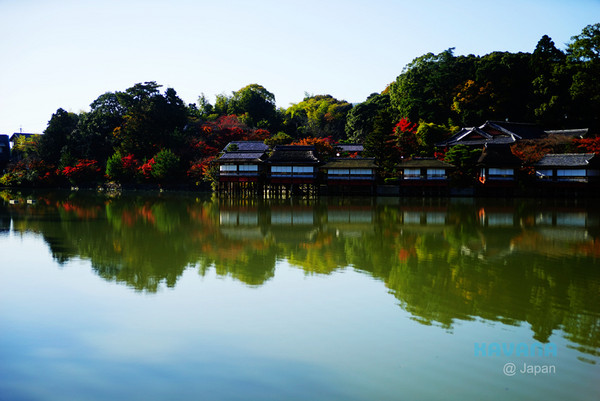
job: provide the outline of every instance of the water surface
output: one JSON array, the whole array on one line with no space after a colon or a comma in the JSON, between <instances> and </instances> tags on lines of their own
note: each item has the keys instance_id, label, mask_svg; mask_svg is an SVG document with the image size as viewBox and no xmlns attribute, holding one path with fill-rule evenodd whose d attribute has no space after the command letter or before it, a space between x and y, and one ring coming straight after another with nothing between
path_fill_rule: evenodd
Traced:
<instances>
[{"instance_id":1,"label":"water surface","mask_svg":"<svg viewBox=\"0 0 600 401\"><path fill-rule=\"evenodd\" d=\"M0 204L0 400L119 400L142 399L288 400L511 399L584 400L597 399L600 373L600 210L584 203L455 199L322 199L318 201L220 201L201 196L136 194L107 197L89 193L21 193L4 191ZM522 373L523 365L546 367L550 373ZM532 347L534 356L518 354L513 347L520 344ZM518 371L511 377L502 371L507 363L514 363Z\"/></svg>"}]
</instances>

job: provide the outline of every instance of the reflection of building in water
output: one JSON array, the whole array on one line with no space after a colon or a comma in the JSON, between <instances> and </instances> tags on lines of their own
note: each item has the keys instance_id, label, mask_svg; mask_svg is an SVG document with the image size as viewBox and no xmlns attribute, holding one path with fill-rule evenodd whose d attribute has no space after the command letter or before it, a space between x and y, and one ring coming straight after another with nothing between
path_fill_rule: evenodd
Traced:
<instances>
[{"instance_id":1,"label":"reflection of building in water","mask_svg":"<svg viewBox=\"0 0 600 401\"><path fill-rule=\"evenodd\" d=\"M478 210L477 217L481 226L490 227L512 227L518 225L518 216L516 216L514 207L483 207Z\"/></svg>"},{"instance_id":2,"label":"reflection of building in water","mask_svg":"<svg viewBox=\"0 0 600 401\"><path fill-rule=\"evenodd\" d=\"M222 234L231 239L246 240L254 240L263 238L264 234L259 225L259 209L252 207L241 207L237 208L233 207L230 208L222 207L219 213L219 220L220 230Z\"/></svg>"},{"instance_id":3,"label":"reflection of building in water","mask_svg":"<svg viewBox=\"0 0 600 401\"><path fill-rule=\"evenodd\" d=\"M326 214L326 229L335 232L336 236L360 238L364 233L372 233L374 230L374 209L368 205L364 207L328 207Z\"/></svg>"},{"instance_id":4,"label":"reflection of building in water","mask_svg":"<svg viewBox=\"0 0 600 401\"><path fill-rule=\"evenodd\" d=\"M373 210L369 207L370 208L359 209L351 208L353 209L345 208L327 208L327 222L330 223L369 223L369 224L373 222Z\"/></svg>"},{"instance_id":5,"label":"reflection of building in water","mask_svg":"<svg viewBox=\"0 0 600 401\"><path fill-rule=\"evenodd\" d=\"M313 225L315 221L314 213L314 209L295 209L277 209L271 210L270 217L270 223L273 225L280 225L284 224L295 225Z\"/></svg>"},{"instance_id":6,"label":"reflection of building in water","mask_svg":"<svg viewBox=\"0 0 600 401\"><path fill-rule=\"evenodd\" d=\"M219 221L221 225L258 225L258 213L257 209L247 211L242 211L238 210L234 211L230 210L220 211L219 217Z\"/></svg>"},{"instance_id":7,"label":"reflection of building in water","mask_svg":"<svg viewBox=\"0 0 600 401\"><path fill-rule=\"evenodd\" d=\"M402 214L402 218L403 224L408 225L443 225L447 224L448 218L448 212L447 208L427 208L425 209L404 209Z\"/></svg>"},{"instance_id":8,"label":"reflection of building in water","mask_svg":"<svg viewBox=\"0 0 600 401\"><path fill-rule=\"evenodd\" d=\"M535 221L536 226L564 226L587 227L587 218L588 216L586 212L541 212L536 216Z\"/></svg>"},{"instance_id":9,"label":"reflection of building in water","mask_svg":"<svg viewBox=\"0 0 600 401\"><path fill-rule=\"evenodd\" d=\"M309 206L264 206L257 207L241 207L221 206L219 213L219 220L220 232L228 238L239 240L248 240L264 238L270 236L274 237L278 241L288 241L294 238L302 242L312 237L318 220L315 207Z\"/></svg>"},{"instance_id":10,"label":"reflection of building in water","mask_svg":"<svg viewBox=\"0 0 600 401\"><path fill-rule=\"evenodd\" d=\"M598 216L585 210L575 210L567 212L559 211L542 211L535 215L535 224L538 229L536 231L546 239L555 241L574 242L588 241L593 239L590 235L589 229L598 229L599 225Z\"/></svg>"},{"instance_id":11,"label":"reflection of building in water","mask_svg":"<svg viewBox=\"0 0 600 401\"><path fill-rule=\"evenodd\" d=\"M515 217L513 213L486 213L484 217L481 221L482 224L489 227L511 227L515 225Z\"/></svg>"}]
</instances>

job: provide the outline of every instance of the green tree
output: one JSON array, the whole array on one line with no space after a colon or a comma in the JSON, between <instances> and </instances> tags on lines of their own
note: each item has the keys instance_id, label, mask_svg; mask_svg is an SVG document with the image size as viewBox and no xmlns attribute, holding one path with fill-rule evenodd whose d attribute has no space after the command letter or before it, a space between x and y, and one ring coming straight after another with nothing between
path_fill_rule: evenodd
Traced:
<instances>
[{"instance_id":1,"label":"green tree","mask_svg":"<svg viewBox=\"0 0 600 401\"><path fill-rule=\"evenodd\" d=\"M113 152L115 141L113 134L114 129L122 124L126 109L119 101L117 93L105 93L97 98L90 106L91 108L90 112L81 114L76 128L71 134L67 145L69 152L74 158L99 160L98 161L103 164Z\"/></svg>"},{"instance_id":2,"label":"green tree","mask_svg":"<svg viewBox=\"0 0 600 401\"><path fill-rule=\"evenodd\" d=\"M457 177L460 184L469 184L476 174L476 163L481 154L481 149L473 149L464 145L458 145L451 148L445 155L445 161L457 167Z\"/></svg>"},{"instance_id":3,"label":"green tree","mask_svg":"<svg viewBox=\"0 0 600 401\"><path fill-rule=\"evenodd\" d=\"M378 163L385 172L391 172L394 168L397 156L397 152L393 145L394 139L393 135L394 129L393 117L390 109L383 109L378 112L373 121L373 129L365 137L364 141L365 155L371 157L375 157Z\"/></svg>"},{"instance_id":4,"label":"green tree","mask_svg":"<svg viewBox=\"0 0 600 401\"><path fill-rule=\"evenodd\" d=\"M69 137L77 125L79 118L78 114L70 113L60 107L52 116L44 133L39 140L38 152L41 159L50 164L57 165L66 149Z\"/></svg>"},{"instance_id":5,"label":"green tree","mask_svg":"<svg viewBox=\"0 0 600 401\"><path fill-rule=\"evenodd\" d=\"M532 72L535 77L532 82L532 99L530 104L536 121L544 126L560 127L565 123L564 116L568 111L570 100L569 92L568 91L571 79L566 68L566 56L561 50L557 49L550 37L544 35L538 43L531 57L531 64Z\"/></svg>"},{"instance_id":6,"label":"green tree","mask_svg":"<svg viewBox=\"0 0 600 401\"><path fill-rule=\"evenodd\" d=\"M153 158L154 162L155 162L152 167L151 173L154 178L160 182L169 182L177 178L181 170L180 158L169 149L165 149L156 154Z\"/></svg>"},{"instance_id":7,"label":"green tree","mask_svg":"<svg viewBox=\"0 0 600 401\"><path fill-rule=\"evenodd\" d=\"M224 116L228 114L230 102L232 98L224 94L217 94L215 104L213 110L213 114L210 119L213 120L220 116Z\"/></svg>"},{"instance_id":8,"label":"green tree","mask_svg":"<svg viewBox=\"0 0 600 401\"><path fill-rule=\"evenodd\" d=\"M345 127L346 138L351 142L358 143L362 143L365 138L373 129L376 116L382 111L390 108L391 106L389 94L381 94L373 93L363 102L355 106L348 112Z\"/></svg>"},{"instance_id":9,"label":"green tree","mask_svg":"<svg viewBox=\"0 0 600 401\"><path fill-rule=\"evenodd\" d=\"M433 154L435 144L442 141L448 137L448 128L444 126L431 123L421 122L418 126L415 134L419 145L424 152L428 154Z\"/></svg>"},{"instance_id":10,"label":"green tree","mask_svg":"<svg viewBox=\"0 0 600 401\"><path fill-rule=\"evenodd\" d=\"M184 146L184 137L182 133L187 121L187 108L183 101L178 97L174 89L168 88L162 96L159 91L160 86L155 82L138 83L124 92L117 93L120 104L124 106L127 111L123 117L123 123L113 131L117 144L117 149L124 154L133 154L141 159L151 157L158 149L167 148L175 149Z\"/></svg>"},{"instance_id":11,"label":"green tree","mask_svg":"<svg viewBox=\"0 0 600 401\"><path fill-rule=\"evenodd\" d=\"M13 157L20 159L26 159L35 157L38 153L39 144L41 136L21 136L17 137L13 147L11 151Z\"/></svg>"},{"instance_id":12,"label":"green tree","mask_svg":"<svg viewBox=\"0 0 600 401\"><path fill-rule=\"evenodd\" d=\"M240 120L250 127L261 128L265 128L269 129L276 125L276 111L275 98L274 94L270 92L262 86L257 84L250 84L233 93L233 95L230 99L228 105L228 113L240 116Z\"/></svg>"},{"instance_id":13,"label":"green tree","mask_svg":"<svg viewBox=\"0 0 600 401\"><path fill-rule=\"evenodd\" d=\"M267 145L272 148L278 145L286 145L292 142L293 138L287 134L283 132L278 132L278 133L271 137L266 139L264 142Z\"/></svg>"},{"instance_id":14,"label":"green tree","mask_svg":"<svg viewBox=\"0 0 600 401\"><path fill-rule=\"evenodd\" d=\"M337 140L345 138L345 127L347 114L352 108L351 104L343 100L338 100L330 95L306 96L303 101L297 104L292 104L286 111L286 125L297 127L297 135L304 137L308 136L317 137L326 137L330 136Z\"/></svg>"},{"instance_id":15,"label":"green tree","mask_svg":"<svg viewBox=\"0 0 600 401\"><path fill-rule=\"evenodd\" d=\"M596 128L600 127L600 78L600 34L600 23L585 26L581 34L572 37L567 49L567 57L573 79L570 89L570 93L574 103L570 110L571 118L574 117L580 123Z\"/></svg>"},{"instance_id":16,"label":"green tree","mask_svg":"<svg viewBox=\"0 0 600 401\"><path fill-rule=\"evenodd\" d=\"M491 91L490 96L493 101L486 114L482 116L484 120L493 120L528 121L532 119L529 106L531 99L531 84L534 77L530 66L531 54L527 53L494 52L480 58L476 65L477 69L474 78L475 82L489 82Z\"/></svg>"},{"instance_id":17,"label":"green tree","mask_svg":"<svg viewBox=\"0 0 600 401\"><path fill-rule=\"evenodd\" d=\"M453 47L439 54L429 53L417 58L405 67L402 73L390 87L391 104L399 117L405 117L412 121L424 120L439 123L446 123L450 120L455 120L455 115L452 110L452 103L456 87L473 74L475 56L456 58L453 53Z\"/></svg>"},{"instance_id":18,"label":"green tree","mask_svg":"<svg viewBox=\"0 0 600 401\"><path fill-rule=\"evenodd\" d=\"M208 100L205 96L202 92L198 99L198 105L197 109L199 112L200 119L201 118L205 120L208 119L210 115L214 113L214 108L213 106Z\"/></svg>"},{"instance_id":19,"label":"green tree","mask_svg":"<svg viewBox=\"0 0 600 401\"><path fill-rule=\"evenodd\" d=\"M480 124L495 113L495 96L492 85L489 81L484 84L478 83L471 79L469 79L458 87L453 99L452 109L457 115L457 121L463 126L475 126Z\"/></svg>"}]
</instances>

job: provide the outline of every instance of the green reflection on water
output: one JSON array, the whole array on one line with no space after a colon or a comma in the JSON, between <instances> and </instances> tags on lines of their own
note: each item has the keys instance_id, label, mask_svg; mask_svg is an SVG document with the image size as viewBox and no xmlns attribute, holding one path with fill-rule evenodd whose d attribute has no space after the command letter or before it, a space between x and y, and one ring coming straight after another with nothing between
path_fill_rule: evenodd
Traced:
<instances>
[{"instance_id":1,"label":"green reflection on water","mask_svg":"<svg viewBox=\"0 0 600 401\"><path fill-rule=\"evenodd\" d=\"M203 196L128 194L113 197L87 193L25 195L2 191L3 202L0 208L0 230L22 233L38 233L44 238L57 262L64 263L75 258L89 259L96 274L105 279L124 284L138 291L155 292L163 285L173 288L186 269L195 269L203 276L213 269L218 275L231 277L250 286L261 286L274 276L277 260L285 260L309 274L327 274L350 267L384 282L399 303L418 322L452 331L457 320L484 320L518 326L526 322L531 326L533 339L546 343L554 331L559 330L583 355L580 360L597 364L600 342L600 214L596 208L583 205L554 205L532 201L451 200L439 199L401 201L392 199L322 199L318 201L221 201Z\"/></svg>"}]
</instances>

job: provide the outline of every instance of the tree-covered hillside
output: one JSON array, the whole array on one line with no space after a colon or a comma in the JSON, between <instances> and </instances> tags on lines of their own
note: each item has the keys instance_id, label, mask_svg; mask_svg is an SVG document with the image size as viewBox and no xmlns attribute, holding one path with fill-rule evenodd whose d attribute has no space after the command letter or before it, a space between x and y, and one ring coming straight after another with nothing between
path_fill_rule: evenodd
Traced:
<instances>
[{"instance_id":1,"label":"tree-covered hillside","mask_svg":"<svg viewBox=\"0 0 600 401\"><path fill-rule=\"evenodd\" d=\"M51 117L43 135L19 138L13 148L13 158L0 179L0 186L47 186L92 184L107 180L125 183L184 183L193 185L210 179L214 173L211 162L225 145L232 140L267 140L267 144L306 143L306 138L315 138L324 143L347 142L363 142L368 155L377 157L382 166L389 170L400 156L433 155L435 143L456 132L459 127L479 125L488 120L537 123L545 129L588 128L595 135L600 127L600 23L585 27L561 51L547 35L543 36L531 53L494 52L483 56L455 56L452 48L437 54L429 53L414 59L388 87L372 94L364 102L354 105L329 95L310 95L286 108L276 108L275 95L259 84L250 84L229 95L220 93L212 105L202 93L196 104L185 104L172 87L165 90L156 82L139 83L122 91L103 93L91 104L88 112L70 113L60 108Z\"/></svg>"}]
</instances>

